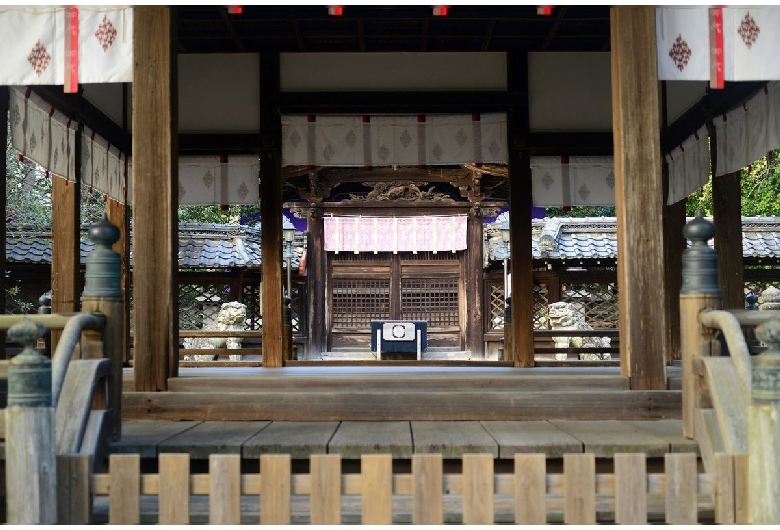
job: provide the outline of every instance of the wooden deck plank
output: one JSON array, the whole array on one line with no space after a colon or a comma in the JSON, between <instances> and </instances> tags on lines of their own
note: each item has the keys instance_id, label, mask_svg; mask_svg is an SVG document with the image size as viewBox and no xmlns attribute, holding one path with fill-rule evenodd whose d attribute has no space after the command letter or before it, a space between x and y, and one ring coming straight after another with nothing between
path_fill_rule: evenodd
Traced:
<instances>
[{"instance_id":1,"label":"wooden deck plank","mask_svg":"<svg viewBox=\"0 0 780 530\"><path fill-rule=\"evenodd\" d=\"M498 456L498 444L482 425L476 421L412 421L411 424L414 447L414 453L439 453L444 458L459 458L468 453L489 453L496 457Z\"/></svg>"},{"instance_id":2,"label":"wooden deck plank","mask_svg":"<svg viewBox=\"0 0 780 530\"><path fill-rule=\"evenodd\" d=\"M691 452L699 455L699 447L697 441L682 436L682 420L678 419L660 419L656 420L627 420L623 422L669 443L669 452L674 453L686 453Z\"/></svg>"},{"instance_id":3,"label":"wooden deck plank","mask_svg":"<svg viewBox=\"0 0 780 530\"><path fill-rule=\"evenodd\" d=\"M552 424L557 426L582 442L584 446L584 452L593 454L597 457L611 457L616 453L642 452L651 457L661 457L667 452L668 444L664 441L648 433L616 420L587 421L565 420L549 420Z\"/></svg>"},{"instance_id":4,"label":"wooden deck plank","mask_svg":"<svg viewBox=\"0 0 780 530\"><path fill-rule=\"evenodd\" d=\"M263 454L289 454L292 459L308 459L311 454L327 454L327 445L339 425L337 421L325 422L310 421L306 422L288 421L275 421L253 436L243 444L243 458L257 458Z\"/></svg>"},{"instance_id":5,"label":"wooden deck plank","mask_svg":"<svg viewBox=\"0 0 780 530\"><path fill-rule=\"evenodd\" d=\"M253 436L271 423L266 421L226 421L222 422L205 422L170 438L162 442L158 446L159 452L178 453L189 453L191 458L195 459L202 458L208 458L212 454L242 454L243 444Z\"/></svg>"},{"instance_id":6,"label":"wooden deck plank","mask_svg":"<svg viewBox=\"0 0 780 530\"><path fill-rule=\"evenodd\" d=\"M211 420L333 421L449 420L454 421L477 420L541 420L550 418L569 419L642 419L668 417L681 418L681 393L677 391L547 392L473 391L453 390L448 392L419 392L413 393L391 392L255 392L251 393L227 392L221 394L190 392L133 392L123 394L123 419Z\"/></svg>"},{"instance_id":7,"label":"wooden deck plank","mask_svg":"<svg viewBox=\"0 0 780 530\"><path fill-rule=\"evenodd\" d=\"M568 453L583 453L583 445L580 441L549 422L541 421L482 421L482 425L499 445L499 459L512 459L516 453L543 453L548 458L559 458Z\"/></svg>"},{"instance_id":8,"label":"wooden deck plank","mask_svg":"<svg viewBox=\"0 0 780 530\"><path fill-rule=\"evenodd\" d=\"M409 422L404 421L370 422L342 422L328 445L328 454L341 454L342 459L358 459L365 454L390 454L394 458L411 458L413 451L412 434Z\"/></svg>"},{"instance_id":9,"label":"wooden deck plank","mask_svg":"<svg viewBox=\"0 0 780 530\"><path fill-rule=\"evenodd\" d=\"M202 423L198 421L138 420L124 420L122 426L122 435L121 440L112 443L110 447L110 453L140 454L141 458L156 458L158 454L158 445L164 441Z\"/></svg>"}]
</instances>

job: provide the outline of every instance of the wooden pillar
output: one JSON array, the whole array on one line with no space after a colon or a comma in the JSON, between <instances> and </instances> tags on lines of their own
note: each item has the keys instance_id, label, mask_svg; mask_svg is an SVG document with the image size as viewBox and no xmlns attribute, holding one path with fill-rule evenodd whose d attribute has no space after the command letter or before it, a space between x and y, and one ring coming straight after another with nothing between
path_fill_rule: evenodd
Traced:
<instances>
[{"instance_id":1,"label":"wooden pillar","mask_svg":"<svg viewBox=\"0 0 780 530\"><path fill-rule=\"evenodd\" d=\"M133 41L134 67L133 98L133 154L134 280L133 285L134 307L134 378L136 391L167 391L167 379L178 374L178 309L177 304L178 240L177 236L178 176L178 145L176 25L173 7L149 5L134 8Z\"/></svg>"},{"instance_id":2,"label":"wooden pillar","mask_svg":"<svg viewBox=\"0 0 780 530\"><path fill-rule=\"evenodd\" d=\"M281 367L283 363L283 343L282 338L283 324L282 233L282 191L283 181L281 171L281 116L272 103L279 91L280 75L279 53L262 53L260 59L260 129L261 141L260 166L260 183L262 267L263 367Z\"/></svg>"},{"instance_id":3,"label":"wooden pillar","mask_svg":"<svg viewBox=\"0 0 780 530\"><path fill-rule=\"evenodd\" d=\"M671 365L675 361L682 360L680 329L680 313L679 294L682 287L682 254L688 246L682 232L686 222L686 198L671 205L666 205L669 189L669 178L668 165L662 162L662 175L664 191L663 224L664 250L664 273L667 288L664 293L665 314L668 322L667 327L668 332L665 349L666 355L666 362Z\"/></svg>"},{"instance_id":4,"label":"wooden pillar","mask_svg":"<svg viewBox=\"0 0 780 530\"><path fill-rule=\"evenodd\" d=\"M470 351L472 358L484 357L485 353L484 349L483 310L484 312L483 289L483 224L481 208L479 204L475 204L473 208L469 211L467 228L468 252L466 291L468 312L466 312L467 318L466 349Z\"/></svg>"},{"instance_id":5,"label":"wooden pillar","mask_svg":"<svg viewBox=\"0 0 780 530\"><path fill-rule=\"evenodd\" d=\"M77 182L73 183L57 176L52 176L52 248L51 271L52 313L78 311L80 295L80 154L80 141L81 135L80 130L77 134L76 164ZM62 331L51 331L51 351L55 351Z\"/></svg>"},{"instance_id":6,"label":"wooden pillar","mask_svg":"<svg viewBox=\"0 0 780 530\"><path fill-rule=\"evenodd\" d=\"M324 221L321 207L313 206L309 210L308 217L307 254L307 288L309 308L308 313L309 345L307 349L307 357L310 355L319 358L319 354L326 350L325 285L327 256L323 248L324 234Z\"/></svg>"},{"instance_id":7,"label":"wooden pillar","mask_svg":"<svg viewBox=\"0 0 780 530\"><path fill-rule=\"evenodd\" d=\"M512 323L510 344L512 351L505 352L505 358L513 361L516 367L534 367L533 304L533 264L531 230L532 185L531 180L530 155L521 151L521 147L525 144L529 126L527 97L517 102L508 114L509 186L510 236L511 312ZM524 53L508 55L508 90L527 94L528 84L527 55Z\"/></svg>"},{"instance_id":8,"label":"wooden pillar","mask_svg":"<svg viewBox=\"0 0 780 530\"><path fill-rule=\"evenodd\" d=\"M121 286L123 293L123 304L122 317L124 324L123 335L120 339L122 342L122 354L121 359L123 363L129 363L129 333L130 327L129 316L129 240L129 230L130 226L126 205L109 198L106 209L106 213L108 220L120 229L120 239L111 247L119 254L121 261Z\"/></svg>"},{"instance_id":9,"label":"wooden pillar","mask_svg":"<svg viewBox=\"0 0 780 530\"><path fill-rule=\"evenodd\" d=\"M741 202L741 177L739 171L712 178L713 210L713 219L716 229L714 241L714 247L718 254L719 281L722 294L721 304L724 309L744 309L745 304L742 235Z\"/></svg>"},{"instance_id":10,"label":"wooden pillar","mask_svg":"<svg viewBox=\"0 0 780 530\"><path fill-rule=\"evenodd\" d=\"M632 389L666 389L666 377L664 349L668 333L663 294L666 289L663 259L663 196L661 171L659 109L654 7L615 6L611 8L611 44L615 188L618 235L618 269L621 372L630 378Z\"/></svg>"}]
</instances>

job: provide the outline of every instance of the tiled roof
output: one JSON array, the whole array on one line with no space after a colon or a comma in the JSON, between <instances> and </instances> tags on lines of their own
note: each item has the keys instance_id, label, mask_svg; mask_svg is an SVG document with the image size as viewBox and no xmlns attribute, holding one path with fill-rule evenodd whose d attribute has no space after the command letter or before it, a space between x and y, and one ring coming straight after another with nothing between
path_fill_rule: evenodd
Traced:
<instances>
[{"instance_id":1,"label":"tiled roof","mask_svg":"<svg viewBox=\"0 0 780 530\"><path fill-rule=\"evenodd\" d=\"M259 228L240 225L181 223L179 227L179 268L260 268L262 259ZM534 259L559 260L609 260L617 257L617 231L615 218L548 218L532 220L532 251ZM743 254L745 258L762 259L780 259L780 217L743 217ZM6 239L7 262L51 263L51 234L47 232L10 232ZM490 259L501 259L499 225L486 225ZM86 228L82 229L81 263L95 246L86 236ZM294 267L298 266L301 245L291 261ZM297 233L298 242L302 243L303 234Z\"/></svg>"},{"instance_id":2,"label":"tiled roof","mask_svg":"<svg viewBox=\"0 0 780 530\"><path fill-rule=\"evenodd\" d=\"M227 225L192 223L181 223L179 227L179 268L261 268L260 228L241 225ZM37 232L17 231L9 234L6 238L7 261L12 262L41 263L51 263L51 233ZM88 239L86 228L82 228L80 253L81 263L85 262L86 257L94 247L94 243ZM297 266L298 259L294 256L293 265ZM134 255L131 248L131 263Z\"/></svg>"},{"instance_id":3,"label":"tiled roof","mask_svg":"<svg viewBox=\"0 0 780 530\"><path fill-rule=\"evenodd\" d=\"M534 259L557 260L608 260L617 258L617 227L615 218L599 217L601 218L556 218L534 219L532 223L532 251ZM743 217L743 254L745 258L768 259L780 259L780 217ZM488 227L490 257L496 259L502 258L500 251L493 252L499 245L498 227Z\"/></svg>"}]
</instances>

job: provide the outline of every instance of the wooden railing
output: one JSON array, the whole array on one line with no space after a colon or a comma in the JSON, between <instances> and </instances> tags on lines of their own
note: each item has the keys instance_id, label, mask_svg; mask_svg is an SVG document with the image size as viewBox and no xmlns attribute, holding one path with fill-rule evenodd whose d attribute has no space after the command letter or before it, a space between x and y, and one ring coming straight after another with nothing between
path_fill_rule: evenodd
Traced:
<instances>
[{"instance_id":1,"label":"wooden railing","mask_svg":"<svg viewBox=\"0 0 780 530\"><path fill-rule=\"evenodd\" d=\"M208 473L191 473L189 454L160 454L157 473L142 473L139 454L111 455L108 473L89 475L82 455L63 456L58 464L60 484L70 485L60 489L60 524L108 523L113 524L159 523L164 524L210 523L215 524L259 523L264 524L340 524L344 523L387 524L395 523L438 524L452 522L470 524L516 523L535 524L553 523L584 524L602 523L641 524L652 522L679 524L744 522L747 472L743 457L719 455L714 473L698 473L696 454L666 454L663 473L648 472L646 454L615 454L613 472L597 472L594 454L564 454L562 473L547 469L544 454L516 454L511 472L495 473L493 454L468 454L445 471L441 454L417 454L412 457L410 472L394 472L393 460L390 454L362 455L359 473L343 472L340 455L311 455L308 472L292 472L290 455L261 455L259 472L242 473L240 454L210 455ZM142 500L142 495L156 497L156 501ZM94 507L85 500L94 495Z\"/></svg>"}]
</instances>

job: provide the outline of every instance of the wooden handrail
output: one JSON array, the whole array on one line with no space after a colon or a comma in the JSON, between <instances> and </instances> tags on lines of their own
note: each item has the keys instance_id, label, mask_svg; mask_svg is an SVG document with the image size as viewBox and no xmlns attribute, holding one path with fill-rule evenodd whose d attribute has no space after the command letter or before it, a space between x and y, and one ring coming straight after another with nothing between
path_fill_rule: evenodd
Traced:
<instances>
[{"instance_id":1,"label":"wooden handrail","mask_svg":"<svg viewBox=\"0 0 780 530\"><path fill-rule=\"evenodd\" d=\"M38 314L13 315L0 315L0 331L6 331L12 326L24 318L28 318L34 321L39 322L44 325L47 331L54 330L63 330L71 318L82 313L70 313Z\"/></svg>"},{"instance_id":2,"label":"wooden handrail","mask_svg":"<svg viewBox=\"0 0 780 530\"><path fill-rule=\"evenodd\" d=\"M722 331L729 352L740 380L742 392L746 399L750 400L751 374L751 368L750 353L737 317L731 311L719 310L707 310L699 313L699 322L708 328ZM757 314L760 311L749 311Z\"/></svg>"}]
</instances>

